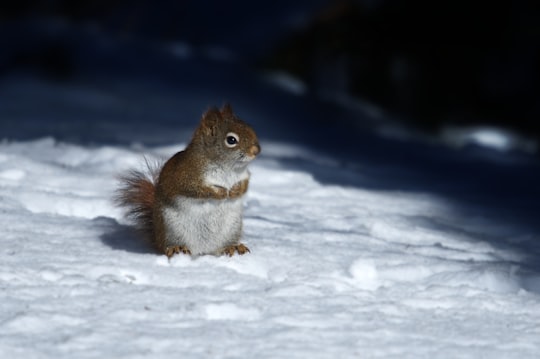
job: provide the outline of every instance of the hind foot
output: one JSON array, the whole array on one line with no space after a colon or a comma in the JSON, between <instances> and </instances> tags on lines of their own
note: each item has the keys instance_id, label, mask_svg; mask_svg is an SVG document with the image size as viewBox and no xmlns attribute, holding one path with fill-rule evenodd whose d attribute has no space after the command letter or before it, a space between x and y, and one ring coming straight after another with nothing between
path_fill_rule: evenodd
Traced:
<instances>
[{"instance_id":1,"label":"hind foot","mask_svg":"<svg viewBox=\"0 0 540 359\"><path fill-rule=\"evenodd\" d=\"M221 252L221 254L227 255L230 257L232 257L236 251L239 255L242 255L249 252L250 252L249 248L243 244L239 243L241 244L233 245L224 248Z\"/></svg>"},{"instance_id":2,"label":"hind foot","mask_svg":"<svg viewBox=\"0 0 540 359\"><path fill-rule=\"evenodd\" d=\"M181 253L189 255L191 255L191 253L189 249L187 247L183 246L170 246L165 249L165 253L168 258L170 258L176 254L180 254Z\"/></svg>"}]
</instances>

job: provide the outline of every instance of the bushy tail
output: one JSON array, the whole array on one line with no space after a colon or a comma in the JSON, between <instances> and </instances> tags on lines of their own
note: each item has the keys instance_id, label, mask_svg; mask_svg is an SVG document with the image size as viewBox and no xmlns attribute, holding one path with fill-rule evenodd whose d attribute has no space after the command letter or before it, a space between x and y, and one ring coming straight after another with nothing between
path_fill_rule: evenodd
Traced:
<instances>
[{"instance_id":1,"label":"bushy tail","mask_svg":"<svg viewBox=\"0 0 540 359\"><path fill-rule=\"evenodd\" d=\"M116 205L126 208L126 216L134 221L137 227L152 241L154 240L154 224L153 215L155 196L155 186L159 173L159 166L149 164L147 160L147 171L132 170L125 174L119 177L120 185L117 191L114 199Z\"/></svg>"}]
</instances>

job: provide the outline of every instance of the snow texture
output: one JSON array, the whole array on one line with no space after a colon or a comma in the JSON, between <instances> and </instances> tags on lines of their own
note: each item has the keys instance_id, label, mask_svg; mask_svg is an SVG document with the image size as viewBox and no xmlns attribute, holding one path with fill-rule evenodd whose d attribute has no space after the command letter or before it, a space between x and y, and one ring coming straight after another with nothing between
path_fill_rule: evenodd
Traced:
<instances>
[{"instance_id":1,"label":"snow texture","mask_svg":"<svg viewBox=\"0 0 540 359\"><path fill-rule=\"evenodd\" d=\"M497 159L483 151L464 152L412 142L402 146L371 134L357 135L354 150L342 145L350 138L330 129L329 122L311 121L309 134L292 120L330 113L328 107L316 107L300 93L282 92L263 79L248 80L233 69L215 81L211 64L189 63L190 49L176 47L186 73L201 71L202 85L195 91L192 82L170 87L145 82L140 86L121 78L77 81L61 84L43 82L23 77L2 79L0 166L0 358L10 358L534 358L540 356L540 281L537 189L538 164L525 155L497 153ZM110 200L117 185L115 177L124 170L168 157L185 146L201 112L210 104L220 105L227 98L241 117L252 123L261 138L262 155L251 164L251 183L245 203L244 242L252 252L236 257L190 256L178 255L169 260L140 239ZM326 147L319 145L332 138L338 144Z\"/></svg>"}]
</instances>

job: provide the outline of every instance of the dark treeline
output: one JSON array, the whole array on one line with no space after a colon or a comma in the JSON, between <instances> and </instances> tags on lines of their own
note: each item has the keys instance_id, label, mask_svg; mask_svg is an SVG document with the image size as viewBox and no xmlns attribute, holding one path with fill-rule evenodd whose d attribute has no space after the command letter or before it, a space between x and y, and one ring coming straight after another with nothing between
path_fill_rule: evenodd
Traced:
<instances>
[{"instance_id":1,"label":"dark treeline","mask_svg":"<svg viewBox=\"0 0 540 359\"><path fill-rule=\"evenodd\" d=\"M318 1L312 16L301 26L289 27L289 31L274 31L277 35L268 42L272 26L284 26L273 19L280 13L294 8L286 1L268 2L239 1L230 3L215 1L82 0L78 1L59 0L13 1L0 2L0 24L43 17L62 18L74 23L92 23L114 36L140 36L161 41L186 41L193 45L207 44L222 45L243 52L249 62L268 68L285 70L303 79L315 93L325 92L344 93L365 99L426 130L436 130L446 124L488 124L501 126L540 138L540 12L534 2L522 0L502 2L447 0L433 2L377 0L351 1ZM5 50L0 62L1 72L22 66L34 66L64 74L71 70L69 49L48 38L45 45L39 38L35 49ZM11 45L18 34L2 34L11 37Z\"/></svg>"}]
</instances>

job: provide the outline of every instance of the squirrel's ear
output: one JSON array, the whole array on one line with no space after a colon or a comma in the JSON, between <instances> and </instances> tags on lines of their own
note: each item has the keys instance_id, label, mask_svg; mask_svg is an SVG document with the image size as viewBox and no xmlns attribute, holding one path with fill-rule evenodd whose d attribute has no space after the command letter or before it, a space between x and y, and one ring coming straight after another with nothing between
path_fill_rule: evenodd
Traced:
<instances>
[{"instance_id":1,"label":"squirrel's ear","mask_svg":"<svg viewBox=\"0 0 540 359\"><path fill-rule=\"evenodd\" d=\"M213 107L206 111L203 115L201 121L201 127L204 131L206 135L213 135L216 131L218 125L220 121L221 117L220 111L217 108Z\"/></svg>"},{"instance_id":2,"label":"squirrel's ear","mask_svg":"<svg viewBox=\"0 0 540 359\"><path fill-rule=\"evenodd\" d=\"M231 117L234 116L233 110L231 105L229 103L225 103L221 110L221 113L225 116Z\"/></svg>"}]
</instances>

